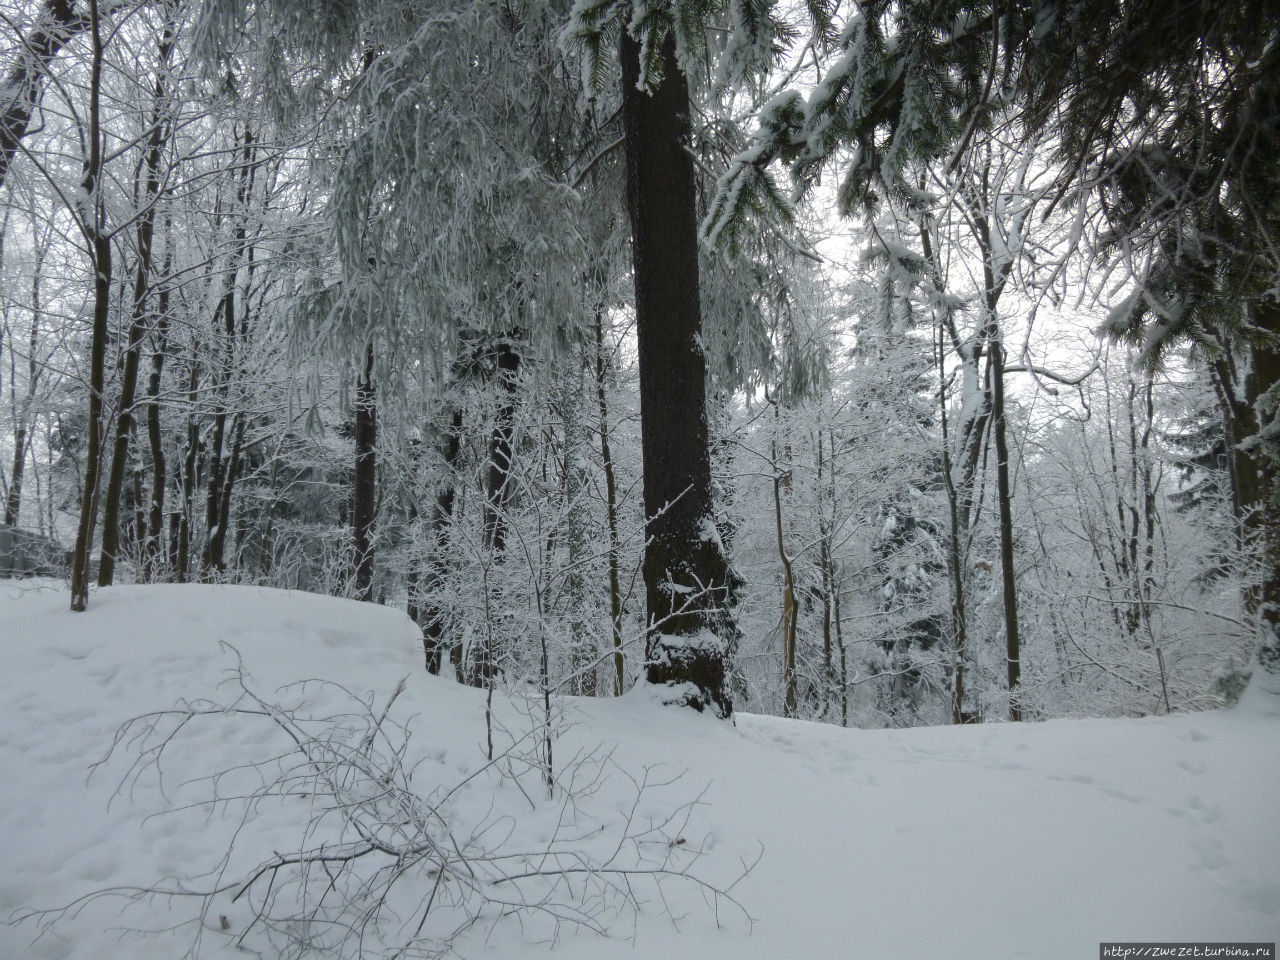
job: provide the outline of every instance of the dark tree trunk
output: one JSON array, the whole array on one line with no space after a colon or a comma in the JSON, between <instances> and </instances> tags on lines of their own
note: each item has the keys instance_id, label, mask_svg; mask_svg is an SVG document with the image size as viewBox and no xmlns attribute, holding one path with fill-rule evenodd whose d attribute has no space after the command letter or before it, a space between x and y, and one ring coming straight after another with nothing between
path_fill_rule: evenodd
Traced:
<instances>
[{"instance_id":1,"label":"dark tree trunk","mask_svg":"<svg viewBox=\"0 0 1280 960\"><path fill-rule=\"evenodd\" d=\"M233 417L231 453L224 459L221 477L218 483L220 493L217 509L217 521L210 533L207 549L207 563L209 570L221 573L226 569L225 550L230 523L232 497L240 466L247 415L238 411Z\"/></svg>"},{"instance_id":2,"label":"dark tree trunk","mask_svg":"<svg viewBox=\"0 0 1280 960\"><path fill-rule=\"evenodd\" d=\"M105 359L111 288L112 255L110 239L105 232L100 194L103 162L100 120L100 101L103 46L97 0L90 0L90 21L92 44L89 119L87 132L88 148L82 184L85 201L82 227L89 242L94 282L93 319L91 339L86 461L81 510L72 560L71 591L71 611L83 613L87 608L93 534L96 525L103 442L105 430L103 394L105 385Z\"/></svg>"},{"instance_id":3,"label":"dark tree trunk","mask_svg":"<svg viewBox=\"0 0 1280 960\"><path fill-rule=\"evenodd\" d=\"M121 392L116 424L112 458L103 505L102 543L98 574L98 586L109 586L113 583L115 562L119 551L120 504L128 456L128 448L134 422L134 408L141 343L145 330L145 320L142 303L145 293L147 267L144 265L150 254L150 236L144 242L140 235L138 275L135 291L134 315L129 329L121 381ZM140 226L139 235L144 232Z\"/></svg>"},{"instance_id":4,"label":"dark tree trunk","mask_svg":"<svg viewBox=\"0 0 1280 960\"><path fill-rule=\"evenodd\" d=\"M500 553L505 547L506 522L505 513L511 497L511 481L514 421L520 357L515 337L501 337L492 346L496 374L505 399L497 411L489 445L486 484L486 504L484 521L486 544L494 551Z\"/></svg>"},{"instance_id":5,"label":"dark tree trunk","mask_svg":"<svg viewBox=\"0 0 1280 960\"><path fill-rule=\"evenodd\" d=\"M234 458L224 463L228 421L230 388L237 373L236 344L236 298L240 265L246 251L247 225L247 202L253 191L255 167L255 141L252 131L246 127L242 143L242 163L236 199L238 220L234 229L225 290L219 311L222 318L223 364L218 377L217 406L208 453L206 520L206 540L201 562L203 570L210 573L221 573L225 565L223 556L229 519L221 510L224 502L223 487L226 480L234 475L235 465ZM246 300L252 277L251 270L246 284Z\"/></svg>"},{"instance_id":6,"label":"dark tree trunk","mask_svg":"<svg viewBox=\"0 0 1280 960\"><path fill-rule=\"evenodd\" d=\"M1280 675L1280 456L1277 451L1277 441L1272 438L1243 453L1245 462L1252 471L1257 500L1257 528L1261 543L1263 574L1258 592L1257 615L1258 660L1263 669ZM1280 348L1273 344L1254 344L1248 398L1253 405L1258 432L1266 432L1270 425L1280 419L1280 410L1275 399L1264 399L1280 382ZM1272 338L1280 336L1280 301L1270 299L1257 304L1250 315L1255 324ZM1272 405L1270 409L1258 409L1260 403Z\"/></svg>"},{"instance_id":7,"label":"dark tree trunk","mask_svg":"<svg viewBox=\"0 0 1280 960\"><path fill-rule=\"evenodd\" d=\"M21 503L21 496L26 454L26 423L20 421L15 429L13 442L14 448L11 474L4 514L5 525L17 526Z\"/></svg>"},{"instance_id":8,"label":"dark tree trunk","mask_svg":"<svg viewBox=\"0 0 1280 960\"><path fill-rule=\"evenodd\" d=\"M1256 342L1250 346L1248 363L1233 363L1229 346L1210 368L1222 409L1233 510L1239 532L1241 549L1256 549L1263 563L1261 580L1245 589L1242 599L1246 614L1256 620L1259 662L1267 669L1280 673L1280 468L1275 439L1261 443L1255 438L1280 411L1258 411L1258 401L1280 381L1280 350ZM1280 302L1266 301L1253 305L1249 318L1253 325L1273 337L1280 336Z\"/></svg>"},{"instance_id":9,"label":"dark tree trunk","mask_svg":"<svg viewBox=\"0 0 1280 960\"><path fill-rule=\"evenodd\" d=\"M128 331L112 459L103 506L103 536L98 575L98 586L109 586L113 581L115 564L119 550L120 503L130 440L135 423L134 410L141 346L149 318L146 309L150 278L155 220L155 204L160 187L159 171L162 147L167 134L167 126L164 122L166 91L166 74L173 43L173 26L168 24L160 43L151 117L151 127L138 195L144 207L136 229L137 257L130 326Z\"/></svg>"},{"instance_id":10,"label":"dark tree trunk","mask_svg":"<svg viewBox=\"0 0 1280 960\"><path fill-rule=\"evenodd\" d=\"M446 468L446 475L439 486L431 522L431 541L424 567L413 576L417 592L411 587L409 616L422 626L426 669L434 675L441 672L446 644L445 613L439 604L439 593L443 582L445 538L452 516L455 497L455 471L461 455L462 409L455 409L452 414L450 426L443 444L442 458Z\"/></svg>"},{"instance_id":11,"label":"dark tree trunk","mask_svg":"<svg viewBox=\"0 0 1280 960\"><path fill-rule=\"evenodd\" d=\"M1019 721L1023 718L1020 700L1020 642L1018 600L1015 575L1011 491L1004 388L1004 347L997 331L990 342L990 366L992 405L992 421L997 457L997 491L1003 603L1006 638L1007 683L1010 699L1010 720Z\"/></svg>"},{"instance_id":12,"label":"dark tree trunk","mask_svg":"<svg viewBox=\"0 0 1280 960\"><path fill-rule=\"evenodd\" d=\"M159 397L167 342L168 310L168 293L167 288L160 293L156 334L156 342L148 385L147 430L152 466L152 476L146 541L143 548L144 573L148 579L154 579L160 560L167 476L166 460L163 445Z\"/></svg>"},{"instance_id":13,"label":"dark tree trunk","mask_svg":"<svg viewBox=\"0 0 1280 960\"><path fill-rule=\"evenodd\" d=\"M374 356L372 343L367 345L363 375L357 381L354 436L355 444L355 458L353 492L353 520L355 593L358 599L371 602L373 598L374 547L372 542L376 510L376 461L377 417L376 394L372 379Z\"/></svg>"},{"instance_id":14,"label":"dark tree trunk","mask_svg":"<svg viewBox=\"0 0 1280 960\"><path fill-rule=\"evenodd\" d=\"M609 581L610 614L614 667L613 691L615 696L622 696L625 680L622 628L622 601L619 565L619 543L617 509L617 487L609 435L609 424L606 385L608 359L604 351L603 326L603 307L598 307L595 314L595 368L596 396L599 415L600 447L605 484L607 525L609 533L608 569Z\"/></svg>"},{"instance_id":15,"label":"dark tree trunk","mask_svg":"<svg viewBox=\"0 0 1280 960\"><path fill-rule=\"evenodd\" d=\"M668 34L661 46L663 79L649 92L638 90L641 45L624 31L620 45L622 76L622 115L626 144L626 192L631 223L641 399L642 442L647 541L644 570L649 628L645 672L650 683L669 686L677 701L728 717L733 709L726 685L726 670L733 627L725 608L727 565L714 530L705 387L705 361L699 341L700 321L697 228L693 160L687 152L691 135L688 83L676 59L674 36Z\"/></svg>"},{"instance_id":16,"label":"dark tree trunk","mask_svg":"<svg viewBox=\"0 0 1280 960\"><path fill-rule=\"evenodd\" d=\"M951 580L951 600L953 672L952 720L956 725L976 720L976 713L964 710L967 646L967 618L963 550L964 529L961 524L959 502L952 465L947 407L945 365L941 329L936 344L936 357L939 379L939 411L941 432L943 476L948 505L949 535L947 546L948 568Z\"/></svg>"},{"instance_id":17,"label":"dark tree trunk","mask_svg":"<svg viewBox=\"0 0 1280 960\"><path fill-rule=\"evenodd\" d=\"M168 563L170 569L176 571L178 567L179 547L182 522L182 514L179 510L169 514L169 524L167 545Z\"/></svg>"}]
</instances>

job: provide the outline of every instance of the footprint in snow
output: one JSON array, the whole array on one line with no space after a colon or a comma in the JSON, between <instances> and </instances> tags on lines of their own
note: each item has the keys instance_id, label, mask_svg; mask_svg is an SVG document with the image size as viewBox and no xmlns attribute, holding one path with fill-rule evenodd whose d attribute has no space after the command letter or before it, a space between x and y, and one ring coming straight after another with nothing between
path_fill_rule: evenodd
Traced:
<instances>
[{"instance_id":1,"label":"footprint in snow","mask_svg":"<svg viewBox=\"0 0 1280 960\"><path fill-rule=\"evenodd\" d=\"M1145 798L1136 795L1113 787L1102 787L1101 791L1108 796L1131 803L1140 804L1148 802Z\"/></svg>"}]
</instances>

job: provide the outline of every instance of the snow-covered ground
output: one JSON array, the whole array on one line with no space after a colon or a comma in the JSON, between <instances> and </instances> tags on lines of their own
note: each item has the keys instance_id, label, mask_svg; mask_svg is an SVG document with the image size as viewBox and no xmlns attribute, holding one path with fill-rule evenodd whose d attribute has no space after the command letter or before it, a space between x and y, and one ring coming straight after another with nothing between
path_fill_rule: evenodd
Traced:
<instances>
[{"instance_id":1,"label":"snow-covered ground","mask_svg":"<svg viewBox=\"0 0 1280 960\"><path fill-rule=\"evenodd\" d=\"M381 803L368 784L338 801L322 788L337 750L362 744L360 699L374 720L386 713L386 752L422 796L433 799L424 823L430 839L478 859L472 901L524 899L547 907L535 913L485 908L480 920L453 939L460 957L790 958L1095 958L1100 941L1275 941L1280 938L1280 699L1253 690L1239 709L1145 720L1061 720L1050 723L869 732L739 714L735 725L660 706L639 691L617 700L573 700L557 705L556 771L577 787L550 800L525 762L537 746L538 702L495 698L497 765L486 765L485 695L424 674L414 628L398 611L313 595L231 586L117 587L94 594L88 614L66 613L67 594L27 583L0 585L0 920L59 906L97 890L229 887L204 903L196 896L91 899L42 932L38 918L0 926L0 958L173 960L198 943L202 957L282 956L251 919L265 883L233 903L234 884L263 862L338 841L336 803ZM401 942L416 930L416 911L440 874L427 868L404 876L364 946ZM157 765L147 765L179 714L133 727L107 756L121 723L145 713L204 700L256 712L196 714L167 743ZM463 918L447 882L423 929L438 944ZM548 845L560 864L641 870L497 881L498 875L548 869ZM333 750L300 763L281 727L292 723ZM239 656L248 688L283 711L274 717L244 697L233 676ZM618 897L580 901L630 882L639 913L626 910ZM573 928L574 909L610 928L610 940ZM406 825L425 809L388 789ZM411 730L401 768L389 751L400 746L397 723ZM297 936L337 936L315 924L290 928ZM304 719L347 713L334 729ZM281 911L294 889L280 870ZM658 863L691 876L654 877ZM727 891L752 918L709 890ZM341 955L354 956L357 941L343 940Z\"/></svg>"}]
</instances>

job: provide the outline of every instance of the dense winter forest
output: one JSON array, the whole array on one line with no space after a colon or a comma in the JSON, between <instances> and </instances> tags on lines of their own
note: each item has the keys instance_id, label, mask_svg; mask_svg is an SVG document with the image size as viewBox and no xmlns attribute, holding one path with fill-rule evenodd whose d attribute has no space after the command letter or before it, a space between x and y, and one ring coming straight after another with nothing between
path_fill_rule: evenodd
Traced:
<instances>
[{"instance_id":1,"label":"dense winter forest","mask_svg":"<svg viewBox=\"0 0 1280 960\"><path fill-rule=\"evenodd\" d=\"M93 584L211 582L277 586L401 607L420 625L426 670L491 690L612 697L647 679L676 701L727 716L737 710L869 727L1179 712L1231 702L1246 685L1250 662L1280 668L1280 20L1274 3L1143 0L804 0L0 0L0 470L6 561L15 573L66 573L73 609L94 611Z\"/></svg>"}]
</instances>

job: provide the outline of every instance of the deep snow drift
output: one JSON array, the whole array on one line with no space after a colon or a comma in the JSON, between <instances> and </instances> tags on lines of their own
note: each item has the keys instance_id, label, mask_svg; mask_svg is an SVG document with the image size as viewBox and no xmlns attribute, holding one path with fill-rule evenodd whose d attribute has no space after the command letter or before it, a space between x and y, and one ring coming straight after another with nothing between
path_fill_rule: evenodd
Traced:
<instances>
[{"instance_id":1,"label":"deep snow drift","mask_svg":"<svg viewBox=\"0 0 1280 960\"><path fill-rule=\"evenodd\" d=\"M443 823L428 830L482 861L475 896L542 902L548 909L530 915L491 905L453 941L461 957L794 958L1089 958L1101 941L1276 941L1280 931L1280 698L1254 693L1234 711L1160 718L864 732L741 714L735 726L656 704L641 692L616 700L571 700L557 705L556 770L576 791L549 801L534 766L540 701L495 697L497 765L486 765L485 695L424 674L413 624L397 611L330 598L254 588L191 586L117 587L94 594L88 614L68 614L66 592L13 582L0 587L0 921L108 888L229 889L206 903L192 896L92 899L42 933L39 918L0 926L0 957L172 960L194 946L209 957L279 956L282 932L319 943L336 931L284 922L275 941L251 916L255 892L232 902L236 886L257 865L324 842L336 850L342 810L310 789L281 725L243 696L233 677L239 655L249 688L326 743L342 745L305 717L332 717L343 731L386 711L391 755ZM408 940L435 873L403 876L383 916L365 927L365 949ZM548 846L581 856L555 862L641 870L497 882L534 864ZM197 709L150 766L175 714L132 728L101 767L122 722L183 701ZM441 897L424 927L422 956L464 920L463 908ZM708 887L680 876L653 877L655 863L690 872ZM574 926L573 916L610 928L608 940ZM628 881L641 910L632 913L615 893ZM406 825L419 808L396 793ZM750 918L709 890L729 890ZM358 940L340 938L340 955L355 956ZM288 906L287 869L275 905ZM396 724L412 731L404 747Z\"/></svg>"}]
</instances>

